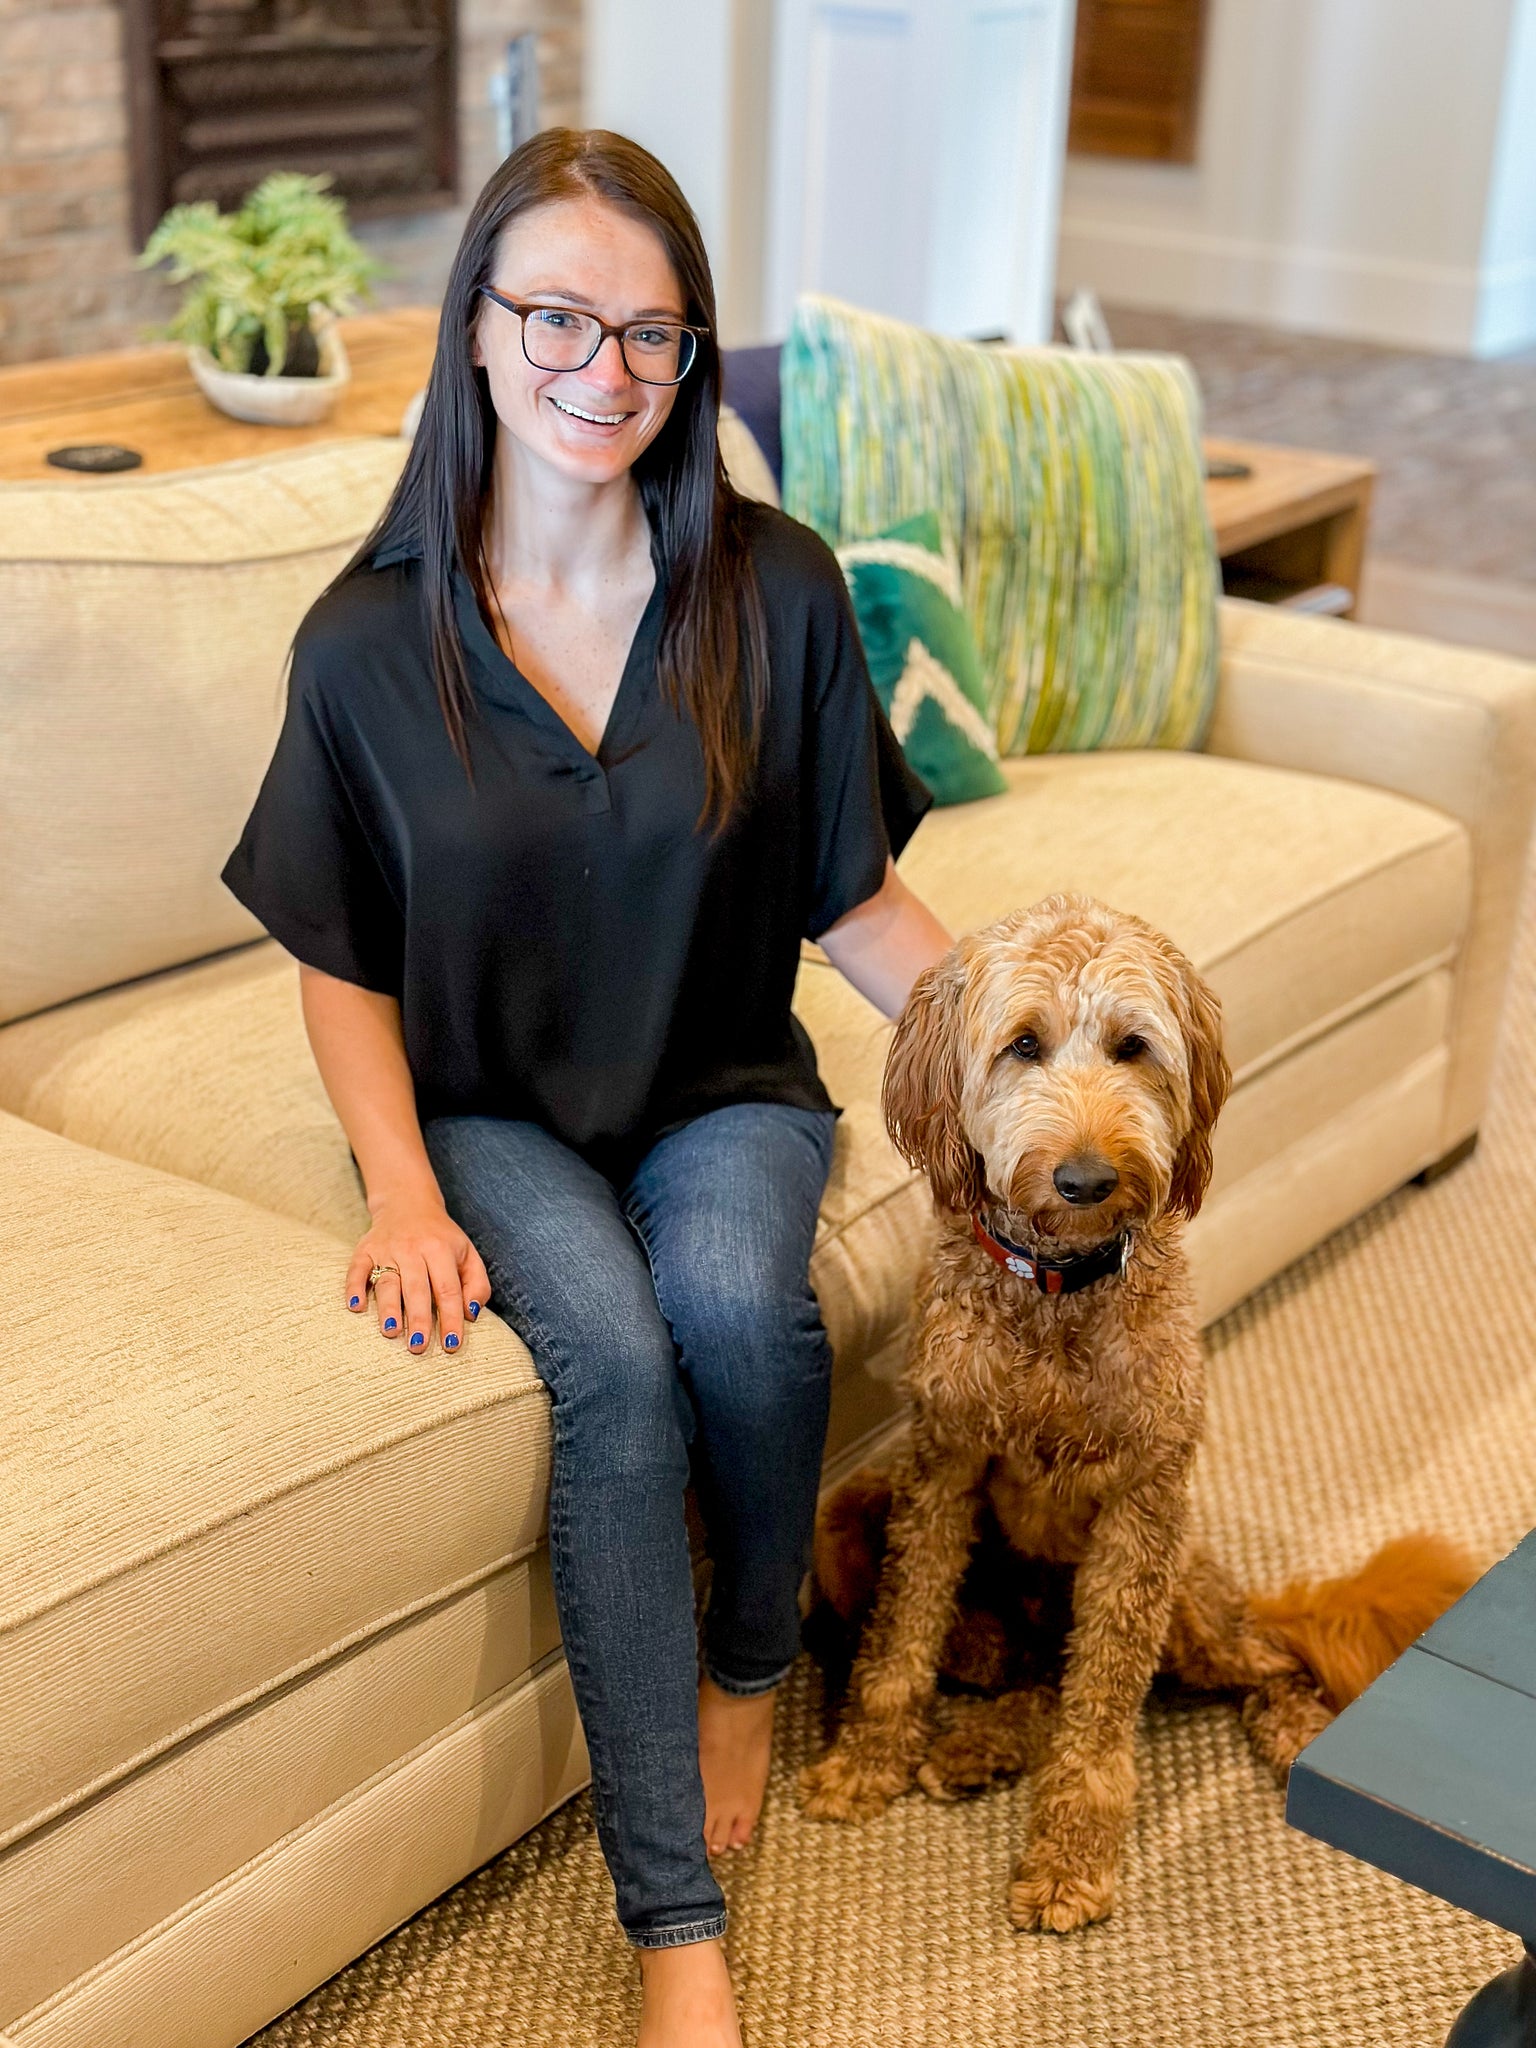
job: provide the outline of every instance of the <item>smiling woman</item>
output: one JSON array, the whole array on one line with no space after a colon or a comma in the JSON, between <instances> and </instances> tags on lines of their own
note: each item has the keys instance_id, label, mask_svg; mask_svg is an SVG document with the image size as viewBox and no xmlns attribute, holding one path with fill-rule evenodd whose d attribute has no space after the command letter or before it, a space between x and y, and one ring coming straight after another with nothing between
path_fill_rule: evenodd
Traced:
<instances>
[{"instance_id":1,"label":"smiling woman","mask_svg":"<svg viewBox=\"0 0 1536 2048\"><path fill-rule=\"evenodd\" d=\"M728 2048L739 2041L711 1853L745 1844L765 1796L775 1691L793 1660L826 1421L831 1356L808 1268L837 1116L791 1006L802 939L816 939L852 983L892 1015L949 936L896 878L893 862L929 804L878 707L837 559L810 529L732 490L718 452L719 366L712 283L696 221L662 165L621 136L554 129L512 154L473 207L451 275L419 431L381 523L301 625L278 750L223 879L299 962L305 1020L323 1081L352 1145L373 1221L346 1271L346 1304L422 1356L434 1331L453 1353L487 1301L519 1332L552 1398L550 1560L566 1656L591 1755L597 1825L625 1933L640 1952L644 2048ZM715 1566L700 1665L683 1497L691 1468Z\"/></svg>"}]
</instances>

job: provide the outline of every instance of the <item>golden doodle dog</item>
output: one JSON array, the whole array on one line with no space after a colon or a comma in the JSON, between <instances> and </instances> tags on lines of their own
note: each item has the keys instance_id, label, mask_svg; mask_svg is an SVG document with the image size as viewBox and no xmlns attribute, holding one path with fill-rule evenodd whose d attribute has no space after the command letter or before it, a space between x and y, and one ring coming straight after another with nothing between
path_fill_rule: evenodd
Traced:
<instances>
[{"instance_id":1,"label":"golden doodle dog","mask_svg":"<svg viewBox=\"0 0 1536 2048\"><path fill-rule=\"evenodd\" d=\"M1202 1431L1203 1367L1181 1228L1198 1211L1211 1173L1211 1132L1230 1086L1217 999L1179 950L1144 922L1080 897L1058 895L964 938L918 980L894 1032L883 1103L894 1144L928 1176L940 1224L936 1249L919 1291L907 1387L912 1403L911 1441L891 1482L857 1474L818 1531L818 1578L846 1614L865 1600L883 1541L877 1589L835 1746L801 1775L802 1802L814 1818L868 1818L915 1781L942 1798L1024 1769L1036 1772L1026 1842L1011 1885L1009 1915L1018 1926L1066 1931L1107 1915L1135 1795L1133 1731L1158 1668L1200 1688L1238 1690L1254 1747L1281 1774L1303 1744L1474 1579L1476 1568L1448 1543L1422 1535L1388 1547L1356 1578L1257 1601L1186 1541L1191 1466ZM1050 1615L1052 1572L1067 1574L1059 1604L1066 1633L1058 1687L1009 1657L996 1551L1024 1572L1020 1624ZM935 1737L936 1680L944 1663L973 1678L978 1657L1002 1694L953 1703L948 1730ZM958 1598L980 1533L991 1540L990 1601Z\"/></svg>"}]
</instances>

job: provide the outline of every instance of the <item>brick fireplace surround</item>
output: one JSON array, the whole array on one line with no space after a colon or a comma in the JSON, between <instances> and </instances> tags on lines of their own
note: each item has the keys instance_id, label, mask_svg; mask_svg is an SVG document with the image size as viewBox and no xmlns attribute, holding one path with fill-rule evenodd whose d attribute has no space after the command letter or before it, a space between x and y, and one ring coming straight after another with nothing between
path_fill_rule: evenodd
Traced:
<instances>
[{"instance_id":1,"label":"brick fireplace surround","mask_svg":"<svg viewBox=\"0 0 1536 2048\"><path fill-rule=\"evenodd\" d=\"M0 0L0 363L13 363L139 343L148 327L169 317L175 296L158 275L135 271L130 237L126 99L120 7L109 0ZM510 36L530 28L539 34L542 113L548 123L580 120L581 0L460 0L459 22L460 207L360 224L359 236L394 269L377 287L377 304L422 302L437 297L468 203L496 162L497 130L487 84Z\"/></svg>"}]
</instances>

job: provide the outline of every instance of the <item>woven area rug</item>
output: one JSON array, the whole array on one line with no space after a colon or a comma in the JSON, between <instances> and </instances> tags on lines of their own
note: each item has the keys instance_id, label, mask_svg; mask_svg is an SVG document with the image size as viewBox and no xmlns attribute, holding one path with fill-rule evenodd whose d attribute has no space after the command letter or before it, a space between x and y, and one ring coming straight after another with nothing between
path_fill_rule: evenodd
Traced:
<instances>
[{"instance_id":1,"label":"woven area rug","mask_svg":"<svg viewBox=\"0 0 1536 2048\"><path fill-rule=\"evenodd\" d=\"M775 1775L758 1841L727 1868L732 1950L749 2048L1436 2048L1471 1990L1515 1958L1514 1939L1285 1828L1282 1795L1252 1759L1227 1706L1148 1709L1139 1746L1143 1793L1112 1920L1069 1938L1016 1934L1004 1919L1005 1884L1028 1804L1026 1787L946 1808L912 1795L862 1830L811 1825L796 1812L791 1775L822 1738L818 1675L803 1660L782 1703ZM1435 1186L1396 1194L1246 1302L1210 1332L1211 1424L1197 1487L1203 1539L1254 1583L1346 1568L1390 1534L1424 1523L1461 1537L1491 1562L1536 1522L1536 1334L1529 1249L1536 1233L1536 890L1529 889L1494 1096L1479 1154ZM547 2048L628 2041L637 2008L634 1968L611 1915L611 1894L584 1799L572 1803L256 2037L261 2048Z\"/></svg>"}]
</instances>

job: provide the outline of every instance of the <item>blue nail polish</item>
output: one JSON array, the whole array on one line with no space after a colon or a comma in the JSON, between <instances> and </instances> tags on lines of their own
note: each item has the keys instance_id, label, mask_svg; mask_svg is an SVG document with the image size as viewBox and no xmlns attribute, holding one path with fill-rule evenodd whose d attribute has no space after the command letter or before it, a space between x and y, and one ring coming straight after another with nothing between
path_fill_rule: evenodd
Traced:
<instances>
[{"instance_id":1,"label":"blue nail polish","mask_svg":"<svg viewBox=\"0 0 1536 2048\"><path fill-rule=\"evenodd\" d=\"M391 1316L385 1320L384 1329L387 1331L397 1328L397 1319Z\"/></svg>"},{"instance_id":2,"label":"blue nail polish","mask_svg":"<svg viewBox=\"0 0 1536 2048\"><path fill-rule=\"evenodd\" d=\"M359 1306L360 1300L360 1296L353 1295L350 1299L349 1307L355 1308Z\"/></svg>"},{"instance_id":3,"label":"blue nail polish","mask_svg":"<svg viewBox=\"0 0 1536 2048\"><path fill-rule=\"evenodd\" d=\"M447 1349L457 1348L459 1344L459 1337L455 1334L450 1334L444 1340L444 1347Z\"/></svg>"},{"instance_id":4,"label":"blue nail polish","mask_svg":"<svg viewBox=\"0 0 1536 2048\"><path fill-rule=\"evenodd\" d=\"M411 1348L418 1348L425 1344L425 1338L423 1333L417 1332L412 1334L410 1341Z\"/></svg>"},{"instance_id":5,"label":"blue nail polish","mask_svg":"<svg viewBox=\"0 0 1536 2048\"><path fill-rule=\"evenodd\" d=\"M480 1304L472 1300L468 1305L468 1311L472 1319L477 1318L480 1311Z\"/></svg>"}]
</instances>

